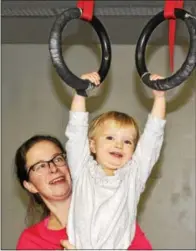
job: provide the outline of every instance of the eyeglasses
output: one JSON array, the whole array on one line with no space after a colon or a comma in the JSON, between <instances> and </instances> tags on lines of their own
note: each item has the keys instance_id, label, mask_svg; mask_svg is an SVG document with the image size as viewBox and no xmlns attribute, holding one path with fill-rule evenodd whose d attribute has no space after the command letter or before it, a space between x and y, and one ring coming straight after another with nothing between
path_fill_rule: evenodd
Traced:
<instances>
[{"instance_id":1,"label":"eyeglasses","mask_svg":"<svg viewBox=\"0 0 196 251\"><path fill-rule=\"evenodd\" d=\"M30 167L27 174L29 176L30 171L32 171L38 174L40 174L44 173L48 170L50 169L50 163L53 163L56 167L60 167L66 165L67 161L66 163L66 155L65 153L61 153L55 156L55 157L48 161L41 161L37 163L36 163L31 166Z\"/></svg>"}]
</instances>

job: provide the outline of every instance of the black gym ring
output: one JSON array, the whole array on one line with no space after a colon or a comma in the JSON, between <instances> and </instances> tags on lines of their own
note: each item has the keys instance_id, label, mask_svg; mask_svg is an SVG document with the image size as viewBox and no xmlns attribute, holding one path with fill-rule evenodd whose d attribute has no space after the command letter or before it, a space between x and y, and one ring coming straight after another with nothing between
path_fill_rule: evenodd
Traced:
<instances>
[{"instance_id":1,"label":"black gym ring","mask_svg":"<svg viewBox=\"0 0 196 251\"><path fill-rule=\"evenodd\" d=\"M147 69L145 61L145 56L146 46L150 36L156 27L165 20L164 15L164 11L160 12L151 19L144 28L138 40L136 47L135 58L136 66L138 73L142 80L144 84L153 89L158 90L163 90L165 91L173 88L178 86L186 80L190 75L196 66L196 18L188 12L184 10L180 9L175 9L175 17L184 21L188 29L190 37L190 44L188 54L184 62L179 70L171 76L167 78L158 80L150 80L150 74Z\"/></svg>"},{"instance_id":2,"label":"black gym ring","mask_svg":"<svg viewBox=\"0 0 196 251\"><path fill-rule=\"evenodd\" d=\"M53 64L58 74L64 82L76 90L78 94L83 96L87 96L87 92L96 86L88 80L83 80L73 74L67 66L63 58L62 51L62 32L64 28L68 22L74 19L80 19L82 12L82 10L78 8L70 8L59 15L54 23L50 33L49 40L49 49L52 61ZM96 32L99 38L101 46L102 56L101 64L98 73L100 77L100 83L102 83L106 76L109 70L111 62L111 45L110 40L104 27L97 17L93 16L91 21L85 21L91 24L93 28Z\"/></svg>"}]
</instances>

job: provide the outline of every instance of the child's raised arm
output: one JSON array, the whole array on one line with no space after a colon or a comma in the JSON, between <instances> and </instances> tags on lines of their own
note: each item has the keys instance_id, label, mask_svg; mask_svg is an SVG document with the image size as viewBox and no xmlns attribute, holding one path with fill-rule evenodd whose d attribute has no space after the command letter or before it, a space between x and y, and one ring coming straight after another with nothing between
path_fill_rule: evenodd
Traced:
<instances>
[{"instance_id":1,"label":"child's raised arm","mask_svg":"<svg viewBox=\"0 0 196 251\"><path fill-rule=\"evenodd\" d=\"M67 159L73 181L80 173L85 164L85 160L89 157L90 153L88 137L88 112L86 112L86 98L75 93L72 103L71 108L69 115L69 119L65 134L68 139L66 143ZM82 79L87 79L96 85L100 85L99 79L99 75L96 73L86 74L81 76Z\"/></svg>"},{"instance_id":2,"label":"child's raised arm","mask_svg":"<svg viewBox=\"0 0 196 251\"><path fill-rule=\"evenodd\" d=\"M165 93L166 92L162 91L153 90L154 97L154 101L151 113L152 115L153 116L161 119L165 119L166 108L166 104ZM157 75L152 75L151 77L151 81L152 80L162 79L163 78Z\"/></svg>"},{"instance_id":3,"label":"child's raised arm","mask_svg":"<svg viewBox=\"0 0 196 251\"><path fill-rule=\"evenodd\" d=\"M76 112L85 112L86 110L86 98L77 94L76 92L73 98L71 107L71 111ZM94 72L93 73L85 74L81 76L81 79L85 80L89 80L90 81L96 85L98 86L100 83L100 78L98 73Z\"/></svg>"},{"instance_id":4,"label":"child's raised arm","mask_svg":"<svg viewBox=\"0 0 196 251\"><path fill-rule=\"evenodd\" d=\"M152 109L150 114L149 114L147 122L145 126L144 131L140 138L133 156L133 160L137 164L138 168L138 174L136 184L137 182L137 198L139 199L141 192L143 192L146 182L151 172L153 167L156 163L160 155L164 137L164 130L166 121L165 118L166 108L166 104L165 93L162 91L157 91L153 90L154 97L154 101ZM152 75L151 78L152 80L161 79L161 77L156 75Z\"/></svg>"}]
</instances>

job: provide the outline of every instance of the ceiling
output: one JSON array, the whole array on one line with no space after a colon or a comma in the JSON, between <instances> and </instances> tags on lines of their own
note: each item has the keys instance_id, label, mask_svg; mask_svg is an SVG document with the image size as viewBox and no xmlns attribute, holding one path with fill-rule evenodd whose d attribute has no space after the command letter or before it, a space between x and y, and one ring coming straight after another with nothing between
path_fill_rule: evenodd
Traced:
<instances>
[{"instance_id":1,"label":"ceiling","mask_svg":"<svg viewBox=\"0 0 196 251\"><path fill-rule=\"evenodd\" d=\"M67 8L75 7L77 2L78 1L35 1L29 0L23 1L13 0L15 1L3 0L1 5L2 39L2 43L20 43L47 44L50 30L55 20L56 15ZM139 36L142 30L152 16L163 10L164 6L164 0L160 1L149 0L143 1L107 1L95 0L95 11L94 13L104 25L108 33L113 44L136 44ZM97 37L91 26L86 22L79 20L74 20L63 30L63 37L66 37L66 44L75 43L76 44L87 43L93 43L97 42ZM168 44L168 22L166 21L157 27L150 40L150 43L159 44ZM180 19L177 22L177 30L176 43L183 43L188 41L188 32L184 23ZM190 1L184 0L184 9L196 16L196 1Z\"/></svg>"}]
</instances>

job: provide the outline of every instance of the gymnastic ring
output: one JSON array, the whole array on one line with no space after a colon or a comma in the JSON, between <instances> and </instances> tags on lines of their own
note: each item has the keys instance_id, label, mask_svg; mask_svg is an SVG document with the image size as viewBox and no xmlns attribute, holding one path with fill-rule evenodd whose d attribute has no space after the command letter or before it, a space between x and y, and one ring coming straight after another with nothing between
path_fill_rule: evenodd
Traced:
<instances>
[{"instance_id":1,"label":"gymnastic ring","mask_svg":"<svg viewBox=\"0 0 196 251\"><path fill-rule=\"evenodd\" d=\"M66 10L58 16L52 27L49 38L49 49L52 62L58 74L64 82L77 91L80 95L84 96L88 96L89 91L93 89L96 86L88 80L83 80L74 75L70 70L63 59L61 41L62 43L62 32L64 28L68 23L70 21L74 19L80 19L82 12L82 10L78 8L71 8ZM100 83L102 83L106 76L109 70L111 62L111 45L110 40L104 27L97 17L93 16L91 21L84 20L92 25L98 36L101 44L102 58L100 67L98 71L100 78Z\"/></svg>"},{"instance_id":2,"label":"gymnastic ring","mask_svg":"<svg viewBox=\"0 0 196 251\"><path fill-rule=\"evenodd\" d=\"M150 36L156 27L165 20L164 15L164 11L160 12L151 19L144 28L139 38L136 46L135 57L136 66L138 73L142 80L144 84L153 89L158 90L168 90L178 86L186 80L190 75L193 71L196 66L196 17L192 15L188 12L184 10L175 8L175 17L184 21L188 29L190 37L190 44L188 53L186 59L179 70L176 71L173 75L169 77L164 79L154 80L150 80L151 73L148 72L145 61L145 56L146 46Z\"/></svg>"}]
</instances>

